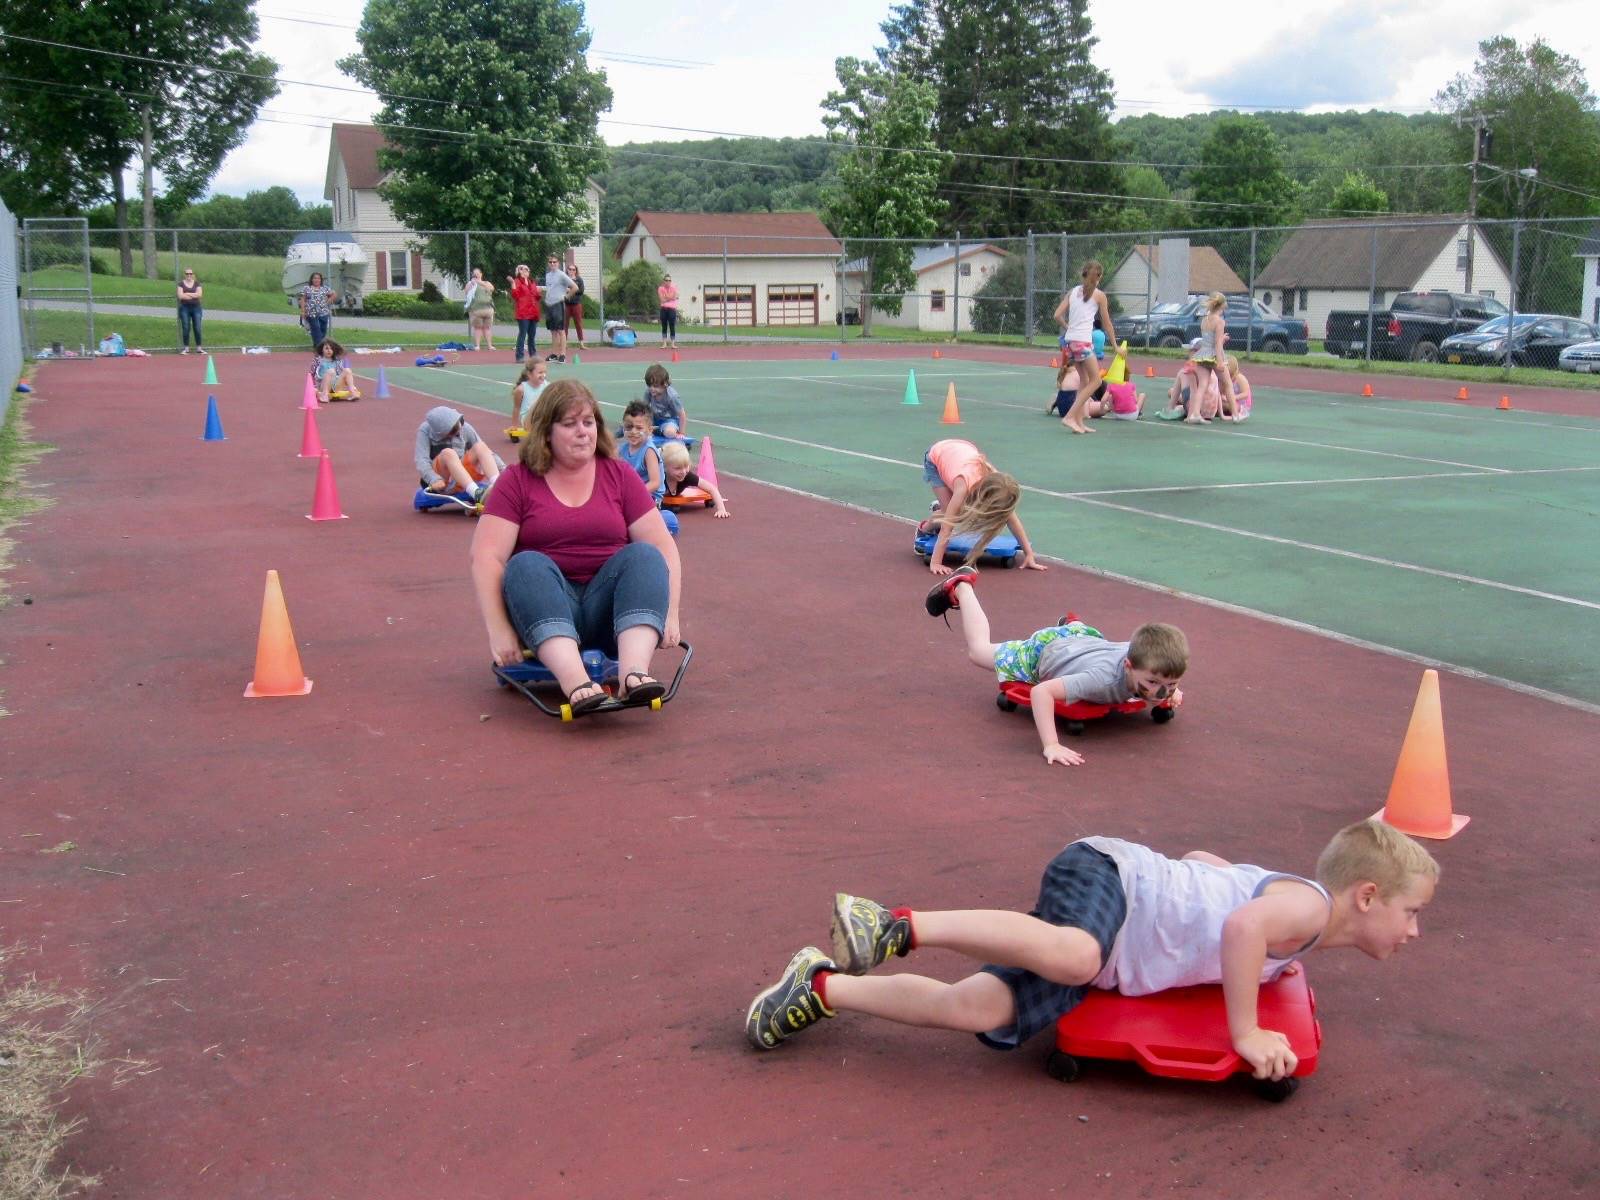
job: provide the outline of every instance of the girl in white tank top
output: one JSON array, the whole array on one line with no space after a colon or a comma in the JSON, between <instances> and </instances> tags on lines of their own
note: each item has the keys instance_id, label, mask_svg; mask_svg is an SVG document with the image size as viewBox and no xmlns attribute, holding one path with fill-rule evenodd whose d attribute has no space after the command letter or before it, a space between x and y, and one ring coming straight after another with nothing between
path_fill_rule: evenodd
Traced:
<instances>
[{"instance_id":1,"label":"girl in white tank top","mask_svg":"<svg viewBox=\"0 0 1600 1200\"><path fill-rule=\"evenodd\" d=\"M1076 434L1094 432L1084 421L1088 402L1103 400L1104 384L1093 348L1093 330L1097 313L1109 346L1116 346L1114 329L1104 295L1097 289L1104 270L1099 262L1091 261L1083 266L1081 283L1064 296L1053 316L1061 330L1063 362L1075 361L1079 369L1080 383L1076 400L1061 422Z\"/></svg>"}]
</instances>

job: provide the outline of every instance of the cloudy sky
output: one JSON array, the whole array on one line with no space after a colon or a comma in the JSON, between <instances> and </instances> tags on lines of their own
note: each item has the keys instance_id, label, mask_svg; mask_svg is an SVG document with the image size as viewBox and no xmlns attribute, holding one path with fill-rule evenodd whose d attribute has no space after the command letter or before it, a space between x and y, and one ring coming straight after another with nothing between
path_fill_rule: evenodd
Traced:
<instances>
[{"instance_id":1,"label":"cloudy sky","mask_svg":"<svg viewBox=\"0 0 1600 1200\"><path fill-rule=\"evenodd\" d=\"M1425 110L1443 83L1472 65L1478 40L1504 31L1524 42L1540 34L1584 65L1592 89L1600 87L1600 33L1587 0L1545 0L1533 10L1498 0L1354 0L1327 6L1269 0L1236 0L1225 6L1163 0L1116 4L1091 0L1100 64L1113 75L1120 114L1155 112L1172 115L1223 107ZM796 22L791 5L711 0L706 9L651 0L593 0L587 6L594 62L605 69L616 97L600 133L611 144L722 133L797 136L820 134L819 100L834 84L833 61L842 56L866 57L881 40L878 27L889 7L887 0L833 0L822 20ZM371 96L298 84L285 86L214 181L213 191L234 194L277 184L287 185L307 201L321 201L330 120L368 120L378 106ZM357 48L354 34L364 0L260 0L261 49L279 61L282 78L354 89L333 63ZM1218 53L1196 55L1209 34ZM638 58L657 59L668 65L641 65Z\"/></svg>"}]
</instances>

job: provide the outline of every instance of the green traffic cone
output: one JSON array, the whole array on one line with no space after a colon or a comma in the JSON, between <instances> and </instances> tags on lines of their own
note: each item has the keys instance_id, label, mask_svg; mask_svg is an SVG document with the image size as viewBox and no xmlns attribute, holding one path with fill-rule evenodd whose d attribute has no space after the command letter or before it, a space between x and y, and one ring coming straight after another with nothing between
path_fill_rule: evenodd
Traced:
<instances>
[{"instance_id":1,"label":"green traffic cone","mask_svg":"<svg viewBox=\"0 0 1600 1200\"><path fill-rule=\"evenodd\" d=\"M581 365L582 360L581 355L575 352L572 359L573 365Z\"/></svg>"},{"instance_id":2,"label":"green traffic cone","mask_svg":"<svg viewBox=\"0 0 1600 1200\"><path fill-rule=\"evenodd\" d=\"M916 406L920 404L917 388L914 369L909 369L907 378L903 406Z\"/></svg>"},{"instance_id":3,"label":"green traffic cone","mask_svg":"<svg viewBox=\"0 0 1600 1200\"><path fill-rule=\"evenodd\" d=\"M217 386L218 380L213 358L208 354L204 383L207 386Z\"/></svg>"}]
</instances>

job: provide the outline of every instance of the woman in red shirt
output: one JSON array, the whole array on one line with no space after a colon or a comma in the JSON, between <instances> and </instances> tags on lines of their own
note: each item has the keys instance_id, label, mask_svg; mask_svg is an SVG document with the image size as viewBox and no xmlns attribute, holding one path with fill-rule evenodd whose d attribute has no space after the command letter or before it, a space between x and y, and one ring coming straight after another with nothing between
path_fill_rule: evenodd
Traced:
<instances>
[{"instance_id":1,"label":"woman in red shirt","mask_svg":"<svg viewBox=\"0 0 1600 1200\"><path fill-rule=\"evenodd\" d=\"M532 283L530 267L526 264L518 264L515 269L515 278L508 277L518 329L515 357L516 362L523 363L525 343L528 355L536 357L536 334L540 313L538 288Z\"/></svg>"},{"instance_id":2,"label":"woman in red shirt","mask_svg":"<svg viewBox=\"0 0 1600 1200\"><path fill-rule=\"evenodd\" d=\"M504 667L522 662L524 645L555 675L575 713L587 711L608 701L605 690L589 679L580 657L583 648L599 649L618 658L620 701L640 704L665 694L665 686L649 673L654 649L679 643L681 566L675 544L638 474L616 456L615 443L590 389L570 377L546 387L530 415L518 462L502 473L485 503L471 546L471 572L495 662Z\"/></svg>"}]
</instances>

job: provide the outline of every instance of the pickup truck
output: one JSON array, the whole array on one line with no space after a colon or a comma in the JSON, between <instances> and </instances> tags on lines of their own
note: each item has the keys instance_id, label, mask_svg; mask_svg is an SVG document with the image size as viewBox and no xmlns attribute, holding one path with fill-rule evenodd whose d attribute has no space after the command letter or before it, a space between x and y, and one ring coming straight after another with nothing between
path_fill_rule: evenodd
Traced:
<instances>
[{"instance_id":1,"label":"pickup truck","mask_svg":"<svg viewBox=\"0 0 1600 1200\"><path fill-rule=\"evenodd\" d=\"M1244 296L1231 296L1228 300L1225 316L1228 349L1236 353L1249 349L1278 353L1307 354L1309 332L1306 322L1297 318L1281 318ZM1148 314L1122 315L1114 319L1117 336L1133 345L1178 348L1200 336L1200 323L1203 315L1204 297L1193 297L1186 301L1157 304Z\"/></svg>"},{"instance_id":2,"label":"pickup truck","mask_svg":"<svg viewBox=\"0 0 1600 1200\"><path fill-rule=\"evenodd\" d=\"M1367 345L1368 313L1364 310L1334 310L1326 318L1324 349L1336 357L1407 360L1419 362L1438 361L1440 343L1450 336L1471 331L1492 318L1507 314L1506 306L1486 296L1443 292L1420 291L1400 293L1389 308L1371 313L1372 345Z\"/></svg>"}]
</instances>

